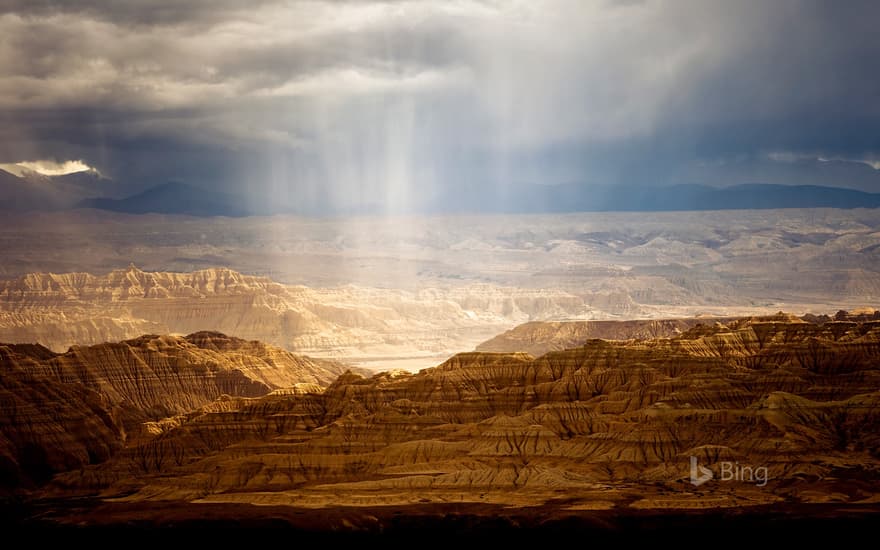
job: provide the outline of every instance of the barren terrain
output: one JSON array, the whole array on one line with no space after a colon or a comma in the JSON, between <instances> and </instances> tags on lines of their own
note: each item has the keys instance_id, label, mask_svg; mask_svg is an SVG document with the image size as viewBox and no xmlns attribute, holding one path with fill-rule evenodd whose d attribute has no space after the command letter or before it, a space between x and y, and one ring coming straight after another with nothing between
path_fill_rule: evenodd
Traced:
<instances>
[{"instance_id":1,"label":"barren terrain","mask_svg":"<svg viewBox=\"0 0 880 550\"><path fill-rule=\"evenodd\" d=\"M89 344L134 337L146 332L184 334L199 330L217 330L278 345L293 351L338 358L380 370L395 367L418 371L527 321L613 319L661 319L698 316L727 317L788 311L797 314L824 313L875 305L880 297L880 213L876 210L839 210L828 209L667 213L597 213L562 215L504 215L315 219L284 216L227 219L153 215L133 216L86 210L15 217L0 228L0 244L6 254L0 268L0 341L40 343L60 352L73 344Z\"/></svg>"},{"instance_id":2,"label":"barren terrain","mask_svg":"<svg viewBox=\"0 0 880 550\"><path fill-rule=\"evenodd\" d=\"M788 508L850 504L849 514L874 513L879 495L878 321L830 321L811 323L786 315L695 326L677 337L629 341L590 340L583 346L534 357L524 353L465 353L415 375L400 371L373 375L343 374L325 389L304 385L258 397L225 396L189 412L146 424L135 438L107 429L96 442L94 431L71 430L65 439L53 440L51 428L25 404L54 402L38 388L76 389L72 360L27 347L4 347L4 370L18 370L19 420L3 427L7 441L30 441L37 434L56 458L79 445L106 450L78 463L53 463L54 479L25 477L25 483L41 483L30 495L53 500L55 521L112 522L77 510L76 497L99 497L112 518L146 510L143 521L175 521L155 505L191 503L186 517L208 516L241 506L349 511L347 529L370 529L363 512L378 507L399 507L408 517L431 516L448 504L514 507L510 511L544 507L588 521L604 509L620 522L646 511L665 514L782 505ZM139 390L153 375L137 369L109 385L92 384L91 409L80 407L72 425L108 424L114 402L148 412L165 397ZM229 347L229 339L217 334L189 336L190 344L162 339L132 343L158 358ZM94 351L80 359L89 372L118 372ZM765 472L764 476L723 477L730 464ZM689 470L693 460L712 473L706 483L694 484ZM207 385L180 386L179 396L202 395ZM261 350L256 344L235 343L228 351ZM34 454L33 447L10 446L15 451ZM51 395L75 405L58 389Z\"/></svg>"}]
</instances>

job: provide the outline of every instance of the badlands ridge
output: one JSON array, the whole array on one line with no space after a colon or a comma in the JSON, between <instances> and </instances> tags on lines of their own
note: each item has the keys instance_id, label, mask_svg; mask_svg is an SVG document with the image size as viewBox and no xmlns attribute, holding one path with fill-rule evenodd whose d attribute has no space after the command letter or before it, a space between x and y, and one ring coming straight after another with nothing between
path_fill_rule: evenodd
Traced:
<instances>
[{"instance_id":1,"label":"badlands ridge","mask_svg":"<svg viewBox=\"0 0 880 550\"><path fill-rule=\"evenodd\" d=\"M677 336L619 340L590 339L579 346L535 357L525 352L468 352L416 374L393 370L368 377L347 371L322 388L339 370L339 365L313 362L271 347L210 333L179 337L145 337L127 342L74 349L60 356L38 346L0 346L4 407L17 415L2 426L5 486L56 499L90 496L125 507L148 503L241 504L305 508L482 503L523 507L556 502L570 510L716 509L778 503L876 505L880 467L880 323L871 316L804 319L783 315L694 324ZM767 469L766 484L754 479L722 480L724 463ZM714 473L715 479L696 487L688 481L691 456Z\"/></svg>"}]
</instances>

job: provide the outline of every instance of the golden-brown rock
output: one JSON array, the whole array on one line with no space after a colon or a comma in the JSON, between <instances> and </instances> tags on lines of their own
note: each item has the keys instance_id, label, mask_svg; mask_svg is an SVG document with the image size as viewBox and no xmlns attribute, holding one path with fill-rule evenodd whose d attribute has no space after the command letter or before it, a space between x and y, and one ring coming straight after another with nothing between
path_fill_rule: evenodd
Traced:
<instances>
[{"instance_id":1,"label":"golden-brown rock","mask_svg":"<svg viewBox=\"0 0 880 550\"><path fill-rule=\"evenodd\" d=\"M674 337L696 326L713 320L692 318L686 319L611 321L535 321L519 325L478 345L476 351L493 352L524 352L539 356L548 352L578 347L591 339L624 340Z\"/></svg>"},{"instance_id":2,"label":"golden-brown rock","mask_svg":"<svg viewBox=\"0 0 880 550\"><path fill-rule=\"evenodd\" d=\"M6 487L30 481L43 482L53 473L107 460L126 440L135 441L145 429L146 434L160 432L161 428L141 424L200 410L216 410L210 407L220 396L258 397L274 391L291 395L320 390L347 368L333 361L313 360L259 342L247 341L217 333L201 332L184 337L164 336L146 336L123 342L71 348L67 353L57 354L41 346L0 344L0 474Z\"/></svg>"},{"instance_id":3,"label":"golden-brown rock","mask_svg":"<svg viewBox=\"0 0 880 550\"><path fill-rule=\"evenodd\" d=\"M813 324L776 318L702 326L675 337L637 341L591 340L581 347L542 355L467 353L419 373L391 372L367 378L351 373L341 376L321 394L271 395L198 412L132 445L107 463L60 476L53 485L58 494L96 489L128 501L173 500L322 506L476 502L530 505L564 497L577 506L668 508L735 506L779 501L813 502L831 497L857 503L880 489L880 322ZM691 457L712 470L715 479L697 487L689 482ZM739 479L722 479L727 468L739 468Z\"/></svg>"},{"instance_id":4,"label":"golden-brown rock","mask_svg":"<svg viewBox=\"0 0 880 550\"><path fill-rule=\"evenodd\" d=\"M539 356L550 351L556 351L580 346L592 339L619 340L639 340L675 337L692 330L711 330L716 323L727 324L738 321L745 322L801 322L799 318L786 314L780 313L775 315L754 317L700 317L669 319L562 321L533 321L519 325L476 346L476 351L495 352L524 352ZM826 323L833 320L854 320L869 321L874 317L865 314L849 319L847 312L842 311L833 319L827 316L807 315L803 318L814 324Z\"/></svg>"},{"instance_id":5,"label":"golden-brown rock","mask_svg":"<svg viewBox=\"0 0 880 550\"><path fill-rule=\"evenodd\" d=\"M276 283L265 277L249 276L222 267L186 273L146 272L132 266L102 275L82 273L32 273L13 280L0 281L0 341L24 343L38 342L58 352L74 345L86 345L133 338L142 334L188 333L209 330L260 340L293 351L339 357L439 356L472 347L481 340L516 323L531 319L575 315L584 309L584 300L563 291L536 290L477 285L458 288L430 288L412 291L346 286L322 289Z\"/></svg>"}]
</instances>

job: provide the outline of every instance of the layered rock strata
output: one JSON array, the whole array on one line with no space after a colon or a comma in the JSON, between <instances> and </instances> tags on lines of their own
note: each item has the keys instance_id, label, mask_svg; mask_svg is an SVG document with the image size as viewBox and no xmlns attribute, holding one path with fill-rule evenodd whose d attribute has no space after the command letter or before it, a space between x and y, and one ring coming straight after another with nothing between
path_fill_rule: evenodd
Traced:
<instances>
[{"instance_id":1,"label":"layered rock strata","mask_svg":"<svg viewBox=\"0 0 880 550\"><path fill-rule=\"evenodd\" d=\"M191 412L212 404L221 396L259 397L274 392L291 395L304 390L319 391L348 368L339 363L300 356L256 341L247 341L217 333L199 332L185 337L167 336L145 336L127 341L90 346L75 346L61 355L38 345L0 344L0 473L6 481L3 485L46 481L53 473L105 461L116 451L145 435L145 423Z\"/></svg>"},{"instance_id":2,"label":"layered rock strata","mask_svg":"<svg viewBox=\"0 0 880 550\"><path fill-rule=\"evenodd\" d=\"M54 494L99 494L128 501L175 501L331 506L481 502L526 506L565 498L572 508L709 508L785 502L876 502L880 476L880 322L827 322L822 325L781 317L696 326L675 337L635 341L592 340L580 347L534 357L523 353L466 353L418 374L391 371L367 378L348 372L322 392L305 392L221 401L172 421L104 463L61 475L52 483ZM690 483L690 460L712 471L714 479L698 486Z\"/></svg>"}]
</instances>

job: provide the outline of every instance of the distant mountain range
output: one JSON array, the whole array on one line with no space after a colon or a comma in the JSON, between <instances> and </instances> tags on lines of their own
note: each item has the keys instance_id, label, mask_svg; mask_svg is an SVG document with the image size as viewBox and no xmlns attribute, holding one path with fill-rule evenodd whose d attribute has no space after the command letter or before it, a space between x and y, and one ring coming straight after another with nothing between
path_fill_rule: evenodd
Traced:
<instances>
[{"instance_id":1,"label":"distant mountain range","mask_svg":"<svg viewBox=\"0 0 880 550\"><path fill-rule=\"evenodd\" d=\"M469 196L463 193L446 198L443 210L473 210L463 203L464 197L472 204L479 204L482 211L522 213L615 212L701 211L706 210L799 208L827 207L832 208L880 208L880 194L844 188L803 185L784 185L755 183L718 188L699 184L687 184L666 186L606 185L587 186L576 184L550 185L522 185L511 188L500 198L473 193Z\"/></svg>"},{"instance_id":2,"label":"distant mountain range","mask_svg":"<svg viewBox=\"0 0 880 550\"><path fill-rule=\"evenodd\" d=\"M828 207L833 208L880 208L880 194L842 188L807 185L784 185L755 183L719 188L704 185L644 186L525 185L513 186L500 198L489 190L473 189L466 191L453 189L428 203L414 205L415 210L432 213L465 212L553 213L603 211L681 211ZM0 210L56 210L72 208L90 208L134 214L150 213L233 217L284 213L307 214L332 214L360 212L357 208L339 209L330 204L287 205L260 198L207 189L180 182L165 183L125 197L119 197L122 187L97 174L83 173L52 177L35 174L24 179L0 170ZM374 212L382 209L372 208L364 211Z\"/></svg>"},{"instance_id":3,"label":"distant mountain range","mask_svg":"<svg viewBox=\"0 0 880 550\"><path fill-rule=\"evenodd\" d=\"M586 193L581 185L563 185L550 188L532 185L509 210L527 212L542 211L551 212L604 211L676 211L826 207L839 208L880 207L880 194L848 189L806 185L744 184L721 188L692 184L661 187L613 186L596 186Z\"/></svg>"},{"instance_id":4,"label":"distant mountain range","mask_svg":"<svg viewBox=\"0 0 880 550\"><path fill-rule=\"evenodd\" d=\"M174 214L184 214L198 216L243 216L260 213L247 208L243 197L216 191L208 191L201 188L182 183L170 182L146 190L140 193L121 199L99 198L82 200L77 206L85 208L91 208L136 214L151 213Z\"/></svg>"},{"instance_id":5,"label":"distant mountain range","mask_svg":"<svg viewBox=\"0 0 880 550\"><path fill-rule=\"evenodd\" d=\"M494 197L452 196L423 211L436 212L485 211L526 213L610 211L675 211L827 207L838 208L880 208L880 194L849 189L813 186L795 186L760 184L747 184L723 188L716 188L700 185L681 185L666 187L640 187L598 186L585 193L582 187L573 185L547 186L531 185L510 196L516 197L505 201ZM282 208L270 205L261 206L250 203L241 196L213 191L181 183L167 183L123 199L94 199L83 201L78 206L130 213L160 213L171 214L239 216L269 214L283 212L307 214L339 213L328 207L296 208Z\"/></svg>"}]
</instances>

